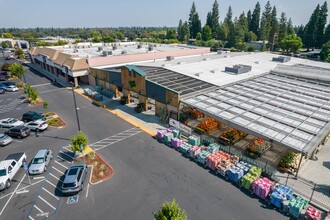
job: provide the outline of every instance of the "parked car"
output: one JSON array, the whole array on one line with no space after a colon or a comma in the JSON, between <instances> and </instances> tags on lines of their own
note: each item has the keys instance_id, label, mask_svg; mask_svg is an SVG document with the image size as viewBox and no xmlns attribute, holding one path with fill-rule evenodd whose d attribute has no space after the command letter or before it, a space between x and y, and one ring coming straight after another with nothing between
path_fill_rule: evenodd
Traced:
<instances>
[{"instance_id":1,"label":"parked car","mask_svg":"<svg viewBox=\"0 0 330 220\"><path fill-rule=\"evenodd\" d=\"M31 111L24 113L22 117L22 121L27 122L39 120L44 120L42 121L46 120L46 117L39 113Z\"/></svg>"},{"instance_id":2,"label":"parked car","mask_svg":"<svg viewBox=\"0 0 330 220\"><path fill-rule=\"evenodd\" d=\"M3 74L0 73L0 81L6 81L7 80L7 76Z\"/></svg>"},{"instance_id":3,"label":"parked car","mask_svg":"<svg viewBox=\"0 0 330 220\"><path fill-rule=\"evenodd\" d=\"M50 161L53 157L53 154L51 150L49 149L43 149L39 150L32 160L28 170L29 172L29 174L40 174L46 171L48 165Z\"/></svg>"},{"instance_id":4,"label":"parked car","mask_svg":"<svg viewBox=\"0 0 330 220\"><path fill-rule=\"evenodd\" d=\"M19 90L15 85L12 85L8 86L5 88L7 92L8 91L15 92Z\"/></svg>"},{"instance_id":5,"label":"parked car","mask_svg":"<svg viewBox=\"0 0 330 220\"><path fill-rule=\"evenodd\" d=\"M71 165L66 172L65 175L61 188L63 194L75 194L82 190L83 188L83 183L87 173L88 172L86 163L82 162L72 163Z\"/></svg>"},{"instance_id":6,"label":"parked car","mask_svg":"<svg viewBox=\"0 0 330 220\"><path fill-rule=\"evenodd\" d=\"M0 94L4 94L5 93L5 89L1 88L0 89Z\"/></svg>"},{"instance_id":7,"label":"parked car","mask_svg":"<svg viewBox=\"0 0 330 220\"><path fill-rule=\"evenodd\" d=\"M6 131L5 134L9 135L7 136L15 137L20 138L18 139L23 138L28 136L31 134L31 130L28 127L24 126L16 126L18 127L14 127Z\"/></svg>"},{"instance_id":8,"label":"parked car","mask_svg":"<svg viewBox=\"0 0 330 220\"><path fill-rule=\"evenodd\" d=\"M11 143L13 140L11 137L5 134L0 134L0 146L5 146Z\"/></svg>"},{"instance_id":9,"label":"parked car","mask_svg":"<svg viewBox=\"0 0 330 220\"><path fill-rule=\"evenodd\" d=\"M13 118L8 118L0 120L0 127L9 128L16 127L14 126L19 126L24 124L25 123L21 121Z\"/></svg>"},{"instance_id":10,"label":"parked car","mask_svg":"<svg viewBox=\"0 0 330 220\"><path fill-rule=\"evenodd\" d=\"M2 84L8 87L9 86L13 85L16 86L16 83L15 82L7 81L8 82L3 82Z\"/></svg>"},{"instance_id":11,"label":"parked car","mask_svg":"<svg viewBox=\"0 0 330 220\"><path fill-rule=\"evenodd\" d=\"M37 121L32 121L25 124L24 126L25 126L34 131L43 131L47 129L48 128L48 124L45 121L41 120L35 120Z\"/></svg>"},{"instance_id":12,"label":"parked car","mask_svg":"<svg viewBox=\"0 0 330 220\"><path fill-rule=\"evenodd\" d=\"M6 89L7 87L4 83L0 83L0 89Z\"/></svg>"},{"instance_id":13,"label":"parked car","mask_svg":"<svg viewBox=\"0 0 330 220\"><path fill-rule=\"evenodd\" d=\"M24 161L26 161L26 154L24 153L16 153L8 155L6 159L0 162L0 190L4 190L5 188L9 188L11 184L11 180L12 180L19 170L19 169L23 164Z\"/></svg>"}]
</instances>

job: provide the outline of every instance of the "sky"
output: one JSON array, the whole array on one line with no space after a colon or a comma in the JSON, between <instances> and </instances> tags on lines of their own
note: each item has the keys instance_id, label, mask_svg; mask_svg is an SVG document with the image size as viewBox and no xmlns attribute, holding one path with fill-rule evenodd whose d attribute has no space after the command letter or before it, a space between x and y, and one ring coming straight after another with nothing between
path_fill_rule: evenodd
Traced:
<instances>
[{"instance_id":1,"label":"sky","mask_svg":"<svg viewBox=\"0 0 330 220\"><path fill-rule=\"evenodd\" d=\"M19 28L40 27L125 27L137 26L148 27L152 26L161 27L165 26L174 27L178 25L179 19L188 20L190 10L193 0L123 0L119 1L113 0L94 0L90 1L84 0L32 0L28 1L24 0L0 0L0 4L2 8L0 16L0 27L15 27ZM276 5L278 17L280 17L281 12L285 12L288 18L291 17L294 25L306 24L312 12L318 4L322 5L325 0L270 0L272 6ZM257 0L218 0L221 22L226 14L229 6L232 7L234 17L249 10L253 11ZM214 0L194 0L203 25L205 24L207 12L211 11ZM268 0L259 0L262 11L267 1ZM6 5L6 10L2 7Z\"/></svg>"}]
</instances>

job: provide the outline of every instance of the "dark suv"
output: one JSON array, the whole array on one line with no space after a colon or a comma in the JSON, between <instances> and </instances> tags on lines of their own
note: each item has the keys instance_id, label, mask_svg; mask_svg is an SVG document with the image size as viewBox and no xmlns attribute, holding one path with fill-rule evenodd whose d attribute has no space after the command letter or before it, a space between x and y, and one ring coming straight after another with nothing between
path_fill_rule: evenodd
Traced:
<instances>
[{"instance_id":1,"label":"dark suv","mask_svg":"<svg viewBox=\"0 0 330 220\"><path fill-rule=\"evenodd\" d=\"M28 127L24 126L17 126L15 127L14 127L6 131L5 134L9 135L7 136L15 137L20 138L18 139L26 137L30 135L31 131Z\"/></svg>"},{"instance_id":2,"label":"dark suv","mask_svg":"<svg viewBox=\"0 0 330 220\"><path fill-rule=\"evenodd\" d=\"M36 112L29 111L29 112L24 113L22 119L22 121L27 122L38 120L46 120L46 117Z\"/></svg>"}]
</instances>

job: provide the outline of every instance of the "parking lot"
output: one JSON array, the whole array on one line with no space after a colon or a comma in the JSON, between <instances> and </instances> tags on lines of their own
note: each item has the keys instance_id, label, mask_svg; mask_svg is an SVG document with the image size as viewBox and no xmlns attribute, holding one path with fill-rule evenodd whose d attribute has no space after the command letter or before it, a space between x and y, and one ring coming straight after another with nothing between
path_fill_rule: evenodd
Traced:
<instances>
[{"instance_id":1,"label":"parking lot","mask_svg":"<svg viewBox=\"0 0 330 220\"><path fill-rule=\"evenodd\" d=\"M0 148L1 161L10 153L21 152L26 152L28 163L39 149L48 148L54 152L54 157L45 173L31 177L31 185L22 167L15 177L10 188L0 192L0 219L43 219L48 216L58 219L152 219L152 213L157 211L164 201L169 201L175 198L182 208L186 209L189 219L212 219L283 219L287 218L269 206L250 195L242 193L240 189L228 182L210 173L166 146L157 142L147 134L136 128L102 108L95 106L88 100L78 95L76 96L81 129L88 135L90 144L116 171L111 179L96 185L85 185L84 190L80 192L78 197L68 201L68 197L64 197L58 189L61 180L65 171L70 164L72 154L68 148L70 138L77 132L77 125L71 90L52 85L48 79L33 71L27 71L26 76L26 81L37 88L42 98L49 103L49 109L45 110L42 106L29 107L24 103L19 102L22 92L0 94L1 118L11 117L20 119L24 113L30 110L38 112L55 112L66 122L66 126L62 128L50 128L36 136L34 132L27 138L16 140L8 146ZM0 129L1 133L7 129Z\"/></svg>"}]
</instances>

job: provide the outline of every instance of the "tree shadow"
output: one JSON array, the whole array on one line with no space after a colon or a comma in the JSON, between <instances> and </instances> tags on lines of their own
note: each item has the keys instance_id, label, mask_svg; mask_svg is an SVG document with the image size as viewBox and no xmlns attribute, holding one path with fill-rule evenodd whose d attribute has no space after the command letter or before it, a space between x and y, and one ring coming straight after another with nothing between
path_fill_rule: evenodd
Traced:
<instances>
[{"instance_id":1,"label":"tree shadow","mask_svg":"<svg viewBox=\"0 0 330 220\"><path fill-rule=\"evenodd\" d=\"M330 197L330 185L321 184L317 184L315 188L315 192L316 191L323 194L328 197Z\"/></svg>"},{"instance_id":2,"label":"tree shadow","mask_svg":"<svg viewBox=\"0 0 330 220\"><path fill-rule=\"evenodd\" d=\"M326 168L330 169L330 162L323 162L323 166L328 167Z\"/></svg>"}]
</instances>

